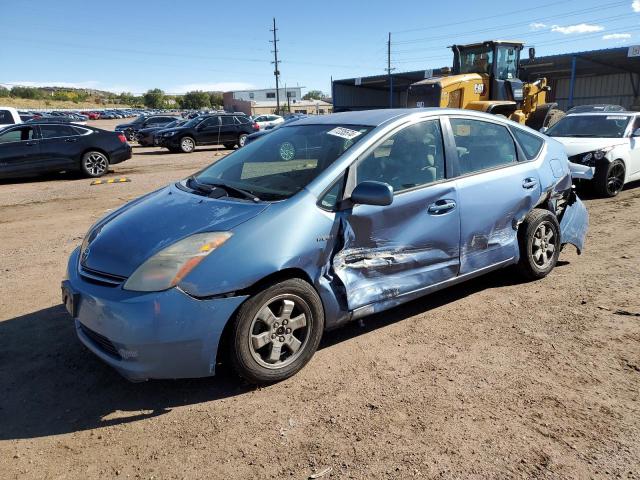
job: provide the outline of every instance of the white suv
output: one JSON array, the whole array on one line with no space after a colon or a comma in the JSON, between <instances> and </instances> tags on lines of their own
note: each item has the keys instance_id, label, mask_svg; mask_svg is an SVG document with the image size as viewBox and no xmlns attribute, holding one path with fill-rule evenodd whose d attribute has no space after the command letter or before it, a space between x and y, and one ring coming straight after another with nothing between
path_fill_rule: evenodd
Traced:
<instances>
[{"instance_id":1,"label":"white suv","mask_svg":"<svg viewBox=\"0 0 640 480\"><path fill-rule=\"evenodd\" d=\"M593 182L596 192L600 195L608 197L616 196L626 183L640 179L640 112L621 112L568 114L553 126L544 132L563 144L570 162L581 164L590 167L593 172Z\"/></svg>"},{"instance_id":2,"label":"white suv","mask_svg":"<svg viewBox=\"0 0 640 480\"><path fill-rule=\"evenodd\" d=\"M2 128L11 125L22 123L22 121L16 109L11 107L4 107L0 106L0 128Z\"/></svg>"},{"instance_id":3,"label":"white suv","mask_svg":"<svg viewBox=\"0 0 640 480\"><path fill-rule=\"evenodd\" d=\"M284 118L278 115L268 114L270 115L263 115L257 116L253 118L254 122L257 123L261 130L268 129L272 128L279 124L284 122Z\"/></svg>"}]
</instances>

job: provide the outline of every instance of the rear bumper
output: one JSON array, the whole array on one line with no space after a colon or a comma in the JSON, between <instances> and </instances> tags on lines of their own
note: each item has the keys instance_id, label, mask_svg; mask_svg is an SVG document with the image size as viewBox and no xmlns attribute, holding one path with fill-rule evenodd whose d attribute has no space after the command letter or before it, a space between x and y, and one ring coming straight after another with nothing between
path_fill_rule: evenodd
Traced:
<instances>
[{"instance_id":1,"label":"rear bumper","mask_svg":"<svg viewBox=\"0 0 640 480\"><path fill-rule=\"evenodd\" d=\"M124 376L134 382L148 379L185 378L201 377L214 375L219 340L226 324L239 306L248 297L244 296L202 300L196 299L176 288L161 292L146 293L125 291L119 286L115 287L99 285L88 281L81 277L77 269L79 248L71 254L68 265L68 279L62 284L76 293L77 303L74 308L76 316L74 320L78 338L89 350Z\"/></svg>"},{"instance_id":2,"label":"rear bumper","mask_svg":"<svg viewBox=\"0 0 640 480\"><path fill-rule=\"evenodd\" d=\"M132 147L128 144L123 144L122 147L118 149L111 153L109 160L109 164L117 164L129 159L132 157Z\"/></svg>"}]
</instances>

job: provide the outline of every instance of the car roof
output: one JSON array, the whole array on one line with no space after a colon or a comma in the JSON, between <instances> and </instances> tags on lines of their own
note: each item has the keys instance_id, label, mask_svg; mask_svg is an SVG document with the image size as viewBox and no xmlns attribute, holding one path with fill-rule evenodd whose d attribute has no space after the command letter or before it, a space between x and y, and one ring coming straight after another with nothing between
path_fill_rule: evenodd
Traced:
<instances>
[{"instance_id":1,"label":"car roof","mask_svg":"<svg viewBox=\"0 0 640 480\"><path fill-rule=\"evenodd\" d=\"M627 111L611 111L607 112L597 111L591 111L588 112L567 113L566 117L581 116L635 116L639 114L639 112Z\"/></svg>"}]
</instances>

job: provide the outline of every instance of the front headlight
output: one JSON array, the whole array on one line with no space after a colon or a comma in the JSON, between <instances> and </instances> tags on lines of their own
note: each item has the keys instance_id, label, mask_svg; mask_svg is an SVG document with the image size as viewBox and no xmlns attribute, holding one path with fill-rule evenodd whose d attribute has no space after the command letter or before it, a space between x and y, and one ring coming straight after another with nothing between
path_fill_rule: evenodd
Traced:
<instances>
[{"instance_id":1,"label":"front headlight","mask_svg":"<svg viewBox=\"0 0 640 480\"><path fill-rule=\"evenodd\" d=\"M208 255L222 245L233 235L229 232L208 232L193 235L177 242L162 250L147 260L139 267L135 271L126 282L123 288L127 290L148 292L165 290L174 287L184 278Z\"/></svg>"},{"instance_id":2,"label":"front headlight","mask_svg":"<svg viewBox=\"0 0 640 480\"><path fill-rule=\"evenodd\" d=\"M169 131L171 132L166 132L161 136L165 137L169 137L175 135L176 132L174 131Z\"/></svg>"},{"instance_id":3,"label":"front headlight","mask_svg":"<svg viewBox=\"0 0 640 480\"><path fill-rule=\"evenodd\" d=\"M612 145L611 147L606 147L599 150L595 151L593 155L596 160L600 160L605 157L607 153L613 149Z\"/></svg>"}]
</instances>

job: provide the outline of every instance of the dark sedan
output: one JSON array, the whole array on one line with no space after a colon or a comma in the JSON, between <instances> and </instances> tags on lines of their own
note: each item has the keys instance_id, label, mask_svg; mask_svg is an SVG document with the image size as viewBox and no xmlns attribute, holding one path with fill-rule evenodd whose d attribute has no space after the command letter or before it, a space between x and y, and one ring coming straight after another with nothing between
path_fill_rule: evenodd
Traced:
<instances>
[{"instance_id":1,"label":"dark sedan","mask_svg":"<svg viewBox=\"0 0 640 480\"><path fill-rule=\"evenodd\" d=\"M153 115L149 116L141 115L131 122L124 124L120 124L115 127L115 132L123 132L129 141L135 140L138 132L143 129L153 127L163 127L169 123L177 120L177 116L163 115Z\"/></svg>"},{"instance_id":2,"label":"dark sedan","mask_svg":"<svg viewBox=\"0 0 640 480\"><path fill-rule=\"evenodd\" d=\"M154 138L158 138L158 134L165 129L168 129L181 126L183 124L188 120L182 119L179 120L176 120L167 124L150 127L139 130L135 136L135 138L140 146L153 146L158 144L154 142Z\"/></svg>"},{"instance_id":3,"label":"dark sedan","mask_svg":"<svg viewBox=\"0 0 640 480\"><path fill-rule=\"evenodd\" d=\"M100 177L108 171L109 165L116 164L131 158L131 148L127 142L124 134L103 130L98 128L68 124L52 123L42 121L6 127L0 130L0 179L43 173L66 171L78 171L88 177Z\"/></svg>"}]
</instances>

